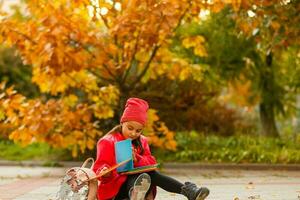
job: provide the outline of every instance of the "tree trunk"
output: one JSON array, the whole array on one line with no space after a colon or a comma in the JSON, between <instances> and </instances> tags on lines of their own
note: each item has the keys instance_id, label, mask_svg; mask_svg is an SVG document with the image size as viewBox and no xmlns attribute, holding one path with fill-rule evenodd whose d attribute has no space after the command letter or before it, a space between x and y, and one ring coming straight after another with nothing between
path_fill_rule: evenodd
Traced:
<instances>
[{"instance_id":1,"label":"tree trunk","mask_svg":"<svg viewBox=\"0 0 300 200\"><path fill-rule=\"evenodd\" d=\"M272 53L268 52L266 56L265 65L266 63L265 68L260 71L261 91L261 102L259 106L259 111L262 128L262 134L266 136L275 137L279 137L279 132L276 125L275 120L275 103L277 100L277 98L275 94L279 91L276 91L275 86L274 73L272 67Z\"/></svg>"},{"instance_id":2,"label":"tree trunk","mask_svg":"<svg viewBox=\"0 0 300 200\"><path fill-rule=\"evenodd\" d=\"M277 129L275 121L274 106L270 105L269 105L266 103L262 102L259 106L260 117L262 128L262 134L266 136L274 137L278 137L279 135L278 129Z\"/></svg>"},{"instance_id":3,"label":"tree trunk","mask_svg":"<svg viewBox=\"0 0 300 200\"><path fill-rule=\"evenodd\" d=\"M117 110L118 108L118 110L116 114L117 114L117 119L118 117L119 121L123 113L126 103L126 102L129 97L128 93L123 91L121 91L120 94L119 104Z\"/></svg>"}]
</instances>

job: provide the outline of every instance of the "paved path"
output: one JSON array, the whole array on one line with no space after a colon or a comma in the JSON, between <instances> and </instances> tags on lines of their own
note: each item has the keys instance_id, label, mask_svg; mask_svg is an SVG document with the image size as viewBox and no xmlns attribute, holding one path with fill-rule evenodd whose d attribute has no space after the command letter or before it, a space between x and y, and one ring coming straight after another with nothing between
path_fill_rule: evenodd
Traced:
<instances>
[{"instance_id":1,"label":"paved path","mask_svg":"<svg viewBox=\"0 0 300 200\"><path fill-rule=\"evenodd\" d=\"M219 170L187 169L169 168L162 171L167 174L181 181L191 181L209 188L211 192L207 200L300 200L300 175L299 171L269 171L233 170ZM65 168L24 167L20 167L0 166L0 200L54 200L61 178L64 174ZM157 200L184 200L184 196L165 192L159 188Z\"/></svg>"}]
</instances>

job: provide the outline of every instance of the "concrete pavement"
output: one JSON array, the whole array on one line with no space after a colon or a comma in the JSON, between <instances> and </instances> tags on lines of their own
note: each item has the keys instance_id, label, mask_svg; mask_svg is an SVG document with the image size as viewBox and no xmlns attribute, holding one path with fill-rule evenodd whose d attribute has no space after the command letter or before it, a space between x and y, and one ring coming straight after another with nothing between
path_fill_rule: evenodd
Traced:
<instances>
[{"instance_id":1,"label":"concrete pavement","mask_svg":"<svg viewBox=\"0 0 300 200\"><path fill-rule=\"evenodd\" d=\"M224 170L220 169L216 170L210 169L197 169L197 167L187 168L170 167L162 170L162 172L171 176L183 182L188 181L194 182L200 186L205 186L209 188L211 193L206 200L300 200L300 175L299 171L267 170L248 170L228 169ZM0 166L0 200L54 200L62 177L63 177L66 169L62 168L32 167L10 166ZM181 195L170 193L158 188L158 193L157 200L184 200L185 198Z\"/></svg>"}]
</instances>

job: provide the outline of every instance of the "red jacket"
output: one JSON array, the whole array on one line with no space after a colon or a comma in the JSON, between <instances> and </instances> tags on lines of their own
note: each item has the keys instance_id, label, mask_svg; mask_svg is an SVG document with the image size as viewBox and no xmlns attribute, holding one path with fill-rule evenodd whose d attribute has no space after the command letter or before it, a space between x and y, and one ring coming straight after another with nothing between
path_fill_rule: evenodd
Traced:
<instances>
[{"instance_id":1,"label":"red jacket","mask_svg":"<svg viewBox=\"0 0 300 200\"><path fill-rule=\"evenodd\" d=\"M103 167L110 167L116 164L116 161L114 147L114 143L125 139L121 133L114 133L112 134L108 134L99 140L97 144L97 157L93 169L97 175ZM111 176L106 178L101 178L97 193L98 200L107 200L111 199L116 196L119 191L122 184L126 181L127 175L119 175L116 170L113 170ZM138 161L134 163L134 167L137 167L149 165L156 164L156 160L151 154L149 146L146 137L140 136L141 143L144 149L144 152L141 156L139 149L136 156Z\"/></svg>"}]
</instances>

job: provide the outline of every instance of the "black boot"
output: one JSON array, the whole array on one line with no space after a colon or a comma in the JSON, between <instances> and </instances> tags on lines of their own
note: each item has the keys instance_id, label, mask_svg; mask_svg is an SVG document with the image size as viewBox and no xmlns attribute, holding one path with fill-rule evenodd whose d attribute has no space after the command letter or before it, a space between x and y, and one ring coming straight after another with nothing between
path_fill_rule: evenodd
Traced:
<instances>
[{"instance_id":1,"label":"black boot","mask_svg":"<svg viewBox=\"0 0 300 200\"><path fill-rule=\"evenodd\" d=\"M181 194L182 194L188 198L188 200L204 200L209 194L209 190L205 187L198 188L196 185L196 184L189 182L185 182L184 186L181 187Z\"/></svg>"}]
</instances>

